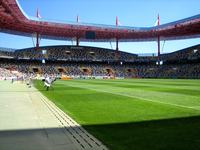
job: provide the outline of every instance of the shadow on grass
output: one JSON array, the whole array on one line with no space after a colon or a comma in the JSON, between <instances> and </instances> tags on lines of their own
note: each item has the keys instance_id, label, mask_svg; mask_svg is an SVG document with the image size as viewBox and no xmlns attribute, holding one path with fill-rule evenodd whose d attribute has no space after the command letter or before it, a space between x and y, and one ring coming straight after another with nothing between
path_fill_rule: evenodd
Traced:
<instances>
[{"instance_id":1,"label":"shadow on grass","mask_svg":"<svg viewBox=\"0 0 200 150\"><path fill-rule=\"evenodd\" d=\"M82 126L88 131L99 139L111 149L118 150L133 150L131 149L138 150L200 150L200 116L196 117L180 118L174 119L158 120L152 121L148 121L132 123L126 123L98 125L92 125Z\"/></svg>"},{"instance_id":2,"label":"shadow on grass","mask_svg":"<svg viewBox=\"0 0 200 150\"><path fill-rule=\"evenodd\" d=\"M100 125L84 125L83 127L106 145L109 149L118 150L200 150L200 116L195 117L181 118L161 120L127 123L106 124ZM57 144L62 144L67 143L66 139L62 135L60 139L58 137L63 134L76 138L74 140L78 139L83 138L82 131L80 132L79 128L74 126L74 127L37 129L20 129L0 131L0 149L3 150L24 149L28 150L34 148L44 150L48 149L49 147L58 146ZM90 144L94 145L95 144L93 140L90 140ZM84 149L88 146L86 141L86 146Z\"/></svg>"},{"instance_id":3,"label":"shadow on grass","mask_svg":"<svg viewBox=\"0 0 200 150\"><path fill-rule=\"evenodd\" d=\"M118 150L176 150L200 150L200 116L195 116L197 117L177 118L173 119L157 120L139 122L121 123L110 124L88 125L83 125L83 127L100 140L106 145L107 145L109 149ZM76 90L81 90L81 88L66 87L64 88L60 87L56 87L54 92L63 90L67 91Z\"/></svg>"},{"instance_id":4,"label":"shadow on grass","mask_svg":"<svg viewBox=\"0 0 200 150\"><path fill-rule=\"evenodd\" d=\"M0 150L65 150L71 150L80 149L84 150L91 149L96 149L103 150L103 147L100 142L83 130L80 130L80 128L75 126L71 127L65 127L45 128L41 128L33 129L35 128L25 129L20 129L2 130L2 128L1 127L0 134Z\"/></svg>"}]
</instances>

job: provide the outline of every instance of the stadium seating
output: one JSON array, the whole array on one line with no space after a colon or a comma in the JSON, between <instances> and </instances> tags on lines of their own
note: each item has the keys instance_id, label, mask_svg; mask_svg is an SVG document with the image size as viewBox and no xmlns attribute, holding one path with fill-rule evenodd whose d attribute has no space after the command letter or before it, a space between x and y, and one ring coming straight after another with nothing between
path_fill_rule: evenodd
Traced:
<instances>
[{"instance_id":1,"label":"stadium seating","mask_svg":"<svg viewBox=\"0 0 200 150\"><path fill-rule=\"evenodd\" d=\"M115 52L113 50L91 47L58 46L42 47L39 51L32 48L13 51L15 52L10 51L0 50L0 69L0 76L9 76L12 74L4 74L5 70L15 70L26 74L30 73L37 74L45 74L62 75L66 75L72 77L84 77L88 76L95 77L108 77L131 78L200 78L200 46L198 45L186 49L167 54L163 54L160 58L164 63L163 65L156 65L157 57L140 57L134 54L127 53L123 52L119 52L120 57L116 58ZM47 59L45 64L42 63L41 59ZM46 54L42 54L42 50L46 49Z\"/></svg>"},{"instance_id":2,"label":"stadium seating","mask_svg":"<svg viewBox=\"0 0 200 150\"><path fill-rule=\"evenodd\" d=\"M47 51L45 57L46 59L53 60L57 60L84 61L111 61L115 59L115 51L113 50L100 48L92 47L80 46L82 47L70 46L50 46L46 47L41 47L40 50L35 50L35 48L31 48L20 50L15 51L13 54L14 57L19 58L41 59L45 56L42 54L42 50L46 50ZM137 56L136 54L132 54L124 52L119 52L119 55L120 59L121 59L129 61L133 61Z\"/></svg>"}]
</instances>

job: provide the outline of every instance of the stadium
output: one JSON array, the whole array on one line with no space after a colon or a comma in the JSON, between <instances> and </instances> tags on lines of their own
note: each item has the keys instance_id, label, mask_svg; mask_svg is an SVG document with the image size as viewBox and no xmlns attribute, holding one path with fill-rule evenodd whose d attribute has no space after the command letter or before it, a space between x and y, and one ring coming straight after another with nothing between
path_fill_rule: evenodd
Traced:
<instances>
[{"instance_id":1,"label":"stadium","mask_svg":"<svg viewBox=\"0 0 200 150\"><path fill-rule=\"evenodd\" d=\"M200 134L200 45L199 41L200 35L200 14L196 14L162 24L160 22L160 15L157 16L156 25L149 27L120 26L118 15L115 19L115 25L81 22L78 14L75 22L65 21L53 21L42 17L38 8L34 17L27 14L21 5L22 0L0 0L0 23L1 41L6 42L6 37L12 35L16 37L8 45L0 44L0 150L74 150L102 150L111 149L128 150L132 149L139 150L167 150L172 149L179 150L199 150ZM122 50L120 43L133 43L155 42L156 51L143 55L129 51ZM165 42L182 40L187 41L194 39L198 42L164 53ZM13 46L20 37L32 40L33 46L28 46L24 39L19 47ZM90 43L110 43L110 48L96 45L90 45ZM53 44L57 41L69 41L73 44ZM44 39L55 41L50 44L42 45Z\"/></svg>"}]
</instances>

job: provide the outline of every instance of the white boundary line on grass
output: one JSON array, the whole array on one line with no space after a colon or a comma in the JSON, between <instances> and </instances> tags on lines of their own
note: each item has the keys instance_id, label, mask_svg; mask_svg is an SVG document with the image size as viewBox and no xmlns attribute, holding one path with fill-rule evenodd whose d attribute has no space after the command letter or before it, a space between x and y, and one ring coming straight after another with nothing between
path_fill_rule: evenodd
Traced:
<instances>
[{"instance_id":1,"label":"white boundary line on grass","mask_svg":"<svg viewBox=\"0 0 200 150\"><path fill-rule=\"evenodd\" d=\"M96 91L107 93L117 95L124 96L132 98L136 98L141 100L146 101L157 103L168 105L179 107L184 108L191 109L195 110L200 111L200 107L199 105L199 109L194 107L192 107L181 105L168 103L157 101L152 100L150 99L144 98L137 96L127 95L129 94L116 93L108 91L100 90L98 88L98 90L94 88L82 87L81 88L82 88L91 90ZM80 88L80 86L68 85L64 84L62 85L74 87L78 87Z\"/></svg>"}]
</instances>

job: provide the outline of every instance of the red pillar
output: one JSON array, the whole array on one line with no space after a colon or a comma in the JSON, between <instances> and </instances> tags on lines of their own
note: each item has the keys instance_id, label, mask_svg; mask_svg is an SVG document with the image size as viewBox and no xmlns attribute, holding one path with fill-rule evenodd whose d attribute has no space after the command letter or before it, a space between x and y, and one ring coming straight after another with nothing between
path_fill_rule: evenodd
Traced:
<instances>
[{"instance_id":1,"label":"red pillar","mask_svg":"<svg viewBox=\"0 0 200 150\"><path fill-rule=\"evenodd\" d=\"M76 46L79 46L79 39L78 34L77 32L76 41ZM77 25L79 22L79 17L78 14L76 19Z\"/></svg>"},{"instance_id":2,"label":"red pillar","mask_svg":"<svg viewBox=\"0 0 200 150\"><path fill-rule=\"evenodd\" d=\"M118 30L117 28L116 42L116 50L118 51L119 50L118 41ZM118 20L118 16L116 16L116 27L118 28Z\"/></svg>"},{"instance_id":3,"label":"red pillar","mask_svg":"<svg viewBox=\"0 0 200 150\"><path fill-rule=\"evenodd\" d=\"M79 39L77 35L76 40L76 46L79 46Z\"/></svg>"},{"instance_id":4,"label":"red pillar","mask_svg":"<svg viewBox=\"0 0 200 150\"><path fill-rule=\"evenodd\" d=\"M40 49L39 48L39 34L40 33L36 32L36 50ZM36 16L39 20L41 17L39 13L39 9L38 8L36 12Z\"/></svg>"},{"instance_id":5,"label":"red pillar","mask_svg":"<svg viewBox=\"0 0 200 150\"><path fill-rule=\"evenodd\" d=\"M158 46L157 44L158 48L158 59L159 61L160 53L160 36L158 36L157 42Z\"/></svg>"},{"instance_id":6,"label":"red pillar","mask_svg":"<svg viewBox=\"0 0 200 150\"><path fill-rule=\"evenodd\" d=\"M120 58L119 53L119 44L118 46L119 42L117 37L116 39L116 50L115 54L116 60L119 60L119 56Z\"/></svg>"},{"instance_id":7,"label":"red pillar","mask_svg":"<svg viewBox=\"0 0 200 150\"><path fill-rule=\"evenodd\" d=\"M118 34L118 30L117 28L116 37L116 58L118 61L119 57L119 43ZM116 16L116 26L118 29L118 16Z\"/></svg>"},{"instance_id":8,"label":"red pillar","mask_svg":"<svg viewBox=\"0 0 200 150\"><path fill-rule=\"evenodd\" d=\"M158 58L158 63L160 63L160 35L158 35L157 42L158 52L157 50ZM158 13L157 22L157 26L161 25L160 24L160 18Z\"/></svg>"},{"instance_id":9,"label":"red pillar","mask_svg":"<svg viewBox=\"0 0 200 150\"><path fill-rule=\"evenodd\" d=\"M37 31L36 36L36 50L40 49L39 48L39 33Z\"/></svg>"},{"instance_id":10,"label":"red pillar","mask_svg":"<svg viewBox=\"0 0 200 150\"><path fill-rule=\"evenodd\" d=\"M118 38L116 38L116 51L119 51L119 45Z\"/></svg>"}]
</instances>

